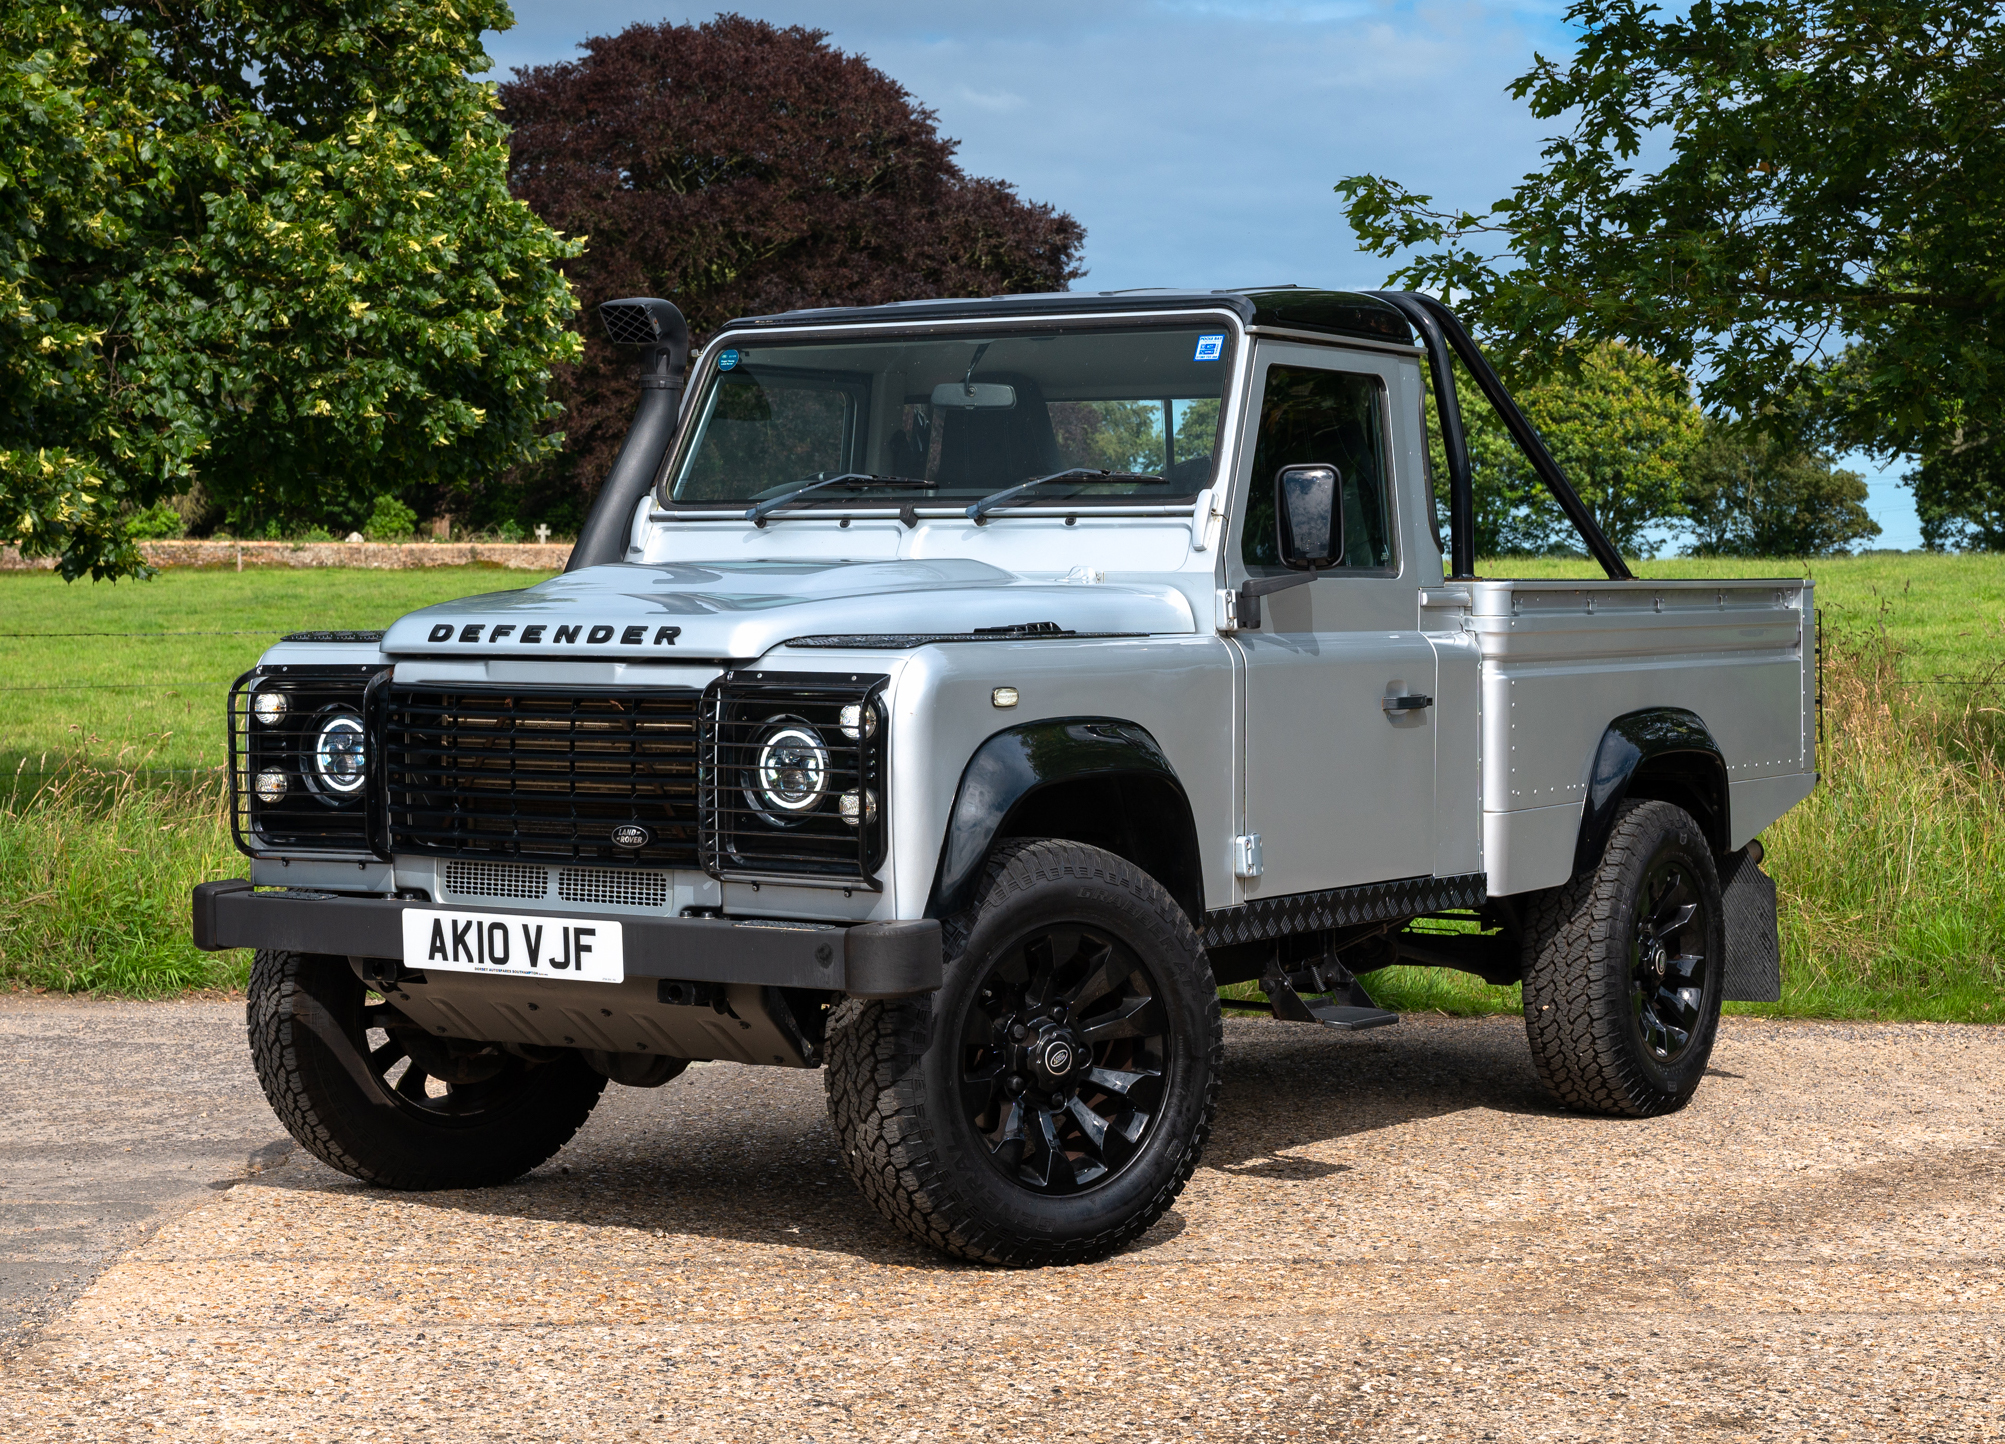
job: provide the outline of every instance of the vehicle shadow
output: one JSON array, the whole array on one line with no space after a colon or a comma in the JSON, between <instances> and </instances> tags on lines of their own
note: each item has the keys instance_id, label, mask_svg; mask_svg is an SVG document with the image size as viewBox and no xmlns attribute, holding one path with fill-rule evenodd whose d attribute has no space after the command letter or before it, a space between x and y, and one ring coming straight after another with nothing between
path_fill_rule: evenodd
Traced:
<instances>
[{"instance_id":1,"label":"vehicle shadow","mask_svg":"<svg viewBox=\"0 0 2005 1444\"><path fill-rule=\"evenodd\" d=\"M755 1244L845 1255L865 1263L944 1269L965 1267L897 1234L862 1200L837 1154L818 1073L722 1065L698 1066L660 1090L610 1089L585 1129L550 1162L514 1183L493 1188L401 1195L413 1205L480 1217L517 1218L633 1230L661 1236L665 1256L684 1256L707 1245ZM1558 1112L1540 1089L1518 1027L1484 1022L1419 1023L1354 1035L1262 1019L1228 1022L1226 1063L1216 1122L1201 1165L1230 1175L1302 1182L1334 1178L1350 1166L1298 1153L1305 1147L1470 1109L1543 1116ZM260 1185L328 1193L374 1192L315 1163L264 1176ZM1144 1252L1178 1236L1184 1220L1173 1210L1127 1252Z\"/></svg>"},{"instance_id":2,"label":"vehicle shadow","mask_svg":"<svg viewBox=\"0 0 2005 1444\"><path fill-rule=\"evenodd\" d=\"M1252 1019L1228 1025L1227 1064L1218 1121L1204 1164L1234 1175L1301 1181L1330 1177L1348 1170L1347 1164L1303 1156L1295 1150L1472 1109L1545 1118L1563 1112L1544 1091L1533 1069L1521 1025L1513 1018L1466 1020L1408 1017L1400 1025L1356 1034L1340 1033L1311 1024Z\"/></svg>"}]
</instances>

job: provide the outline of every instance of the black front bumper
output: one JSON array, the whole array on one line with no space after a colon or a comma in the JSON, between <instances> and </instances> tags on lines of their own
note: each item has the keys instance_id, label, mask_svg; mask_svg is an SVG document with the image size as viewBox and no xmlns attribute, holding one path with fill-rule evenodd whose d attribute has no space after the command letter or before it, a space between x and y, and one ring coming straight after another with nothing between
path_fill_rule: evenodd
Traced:
<instances>
[{"instance_id":1,"label":"black front bumper","mask_svg":"<svg viewBox=\"0 0 2005 1444\"><path fill-rule=\"evenodd\" d=\"M615 919L624 929L627 976L832 990L867 998L907 996L935 991L941 986L943 961L940 923L932 919L869 924L845 927L781 921L620 916ZM193 893L193 940L204 951L247 948L391 959L402 957L402 914L407 907L443 907L448 905L290 889L256 891L247 880L198 884ZM510 916L550 916L524 909L453 906L452 910Z\"/></svg>"}]
</instances>

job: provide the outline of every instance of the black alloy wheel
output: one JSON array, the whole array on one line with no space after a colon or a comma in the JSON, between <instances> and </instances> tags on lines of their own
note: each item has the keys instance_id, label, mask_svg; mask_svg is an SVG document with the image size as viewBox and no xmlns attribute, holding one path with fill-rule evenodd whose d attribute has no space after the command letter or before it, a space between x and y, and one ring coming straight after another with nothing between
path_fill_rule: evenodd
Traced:
<instances>
[{"instance_id":1,"label":"black alloy wheel","mask_svg":"<svg viewBox=\"0 0 2005 1444\"><path fill-rule=\"evenodd\" d=\"M996 1168L1018 1185L1046 1195L1072 1193L1107 1182L1135 1161L1159 1115L1173 1047L1168 1020L1147 967L1123 941L1101 930L1068 925L1037 928L996 956L978 986L961 1026L961 1105Z\"/></svg>"},{"instance_id":2,"label":"black alloy wheel","mask_svg":"<svg viewBox=\"0 0 2005 1444\"><path fill-rule=\"evenodd\" d=\"M581 1127L607 1083L575 1050L532 1051L525 1057L492 1044L429 1036L384 998L367 990L345 957L260 950L248 987L247 1018L253 1061L266 1097L295 1140L331 1166L365 1182L398 1189L465 1188L505 1183L548 1159Z\"/></svg>"},{"instance_id":3,"label":"black alloy wheel","mask_svg":"<svg viewBox=\"0 0 2005 1444\"><path fill-rule=\"evenodd\" d=\"M1645 875L1632 950L1631 1016L1642 1044L1662 1064L1680 1058L1703 1028L1705 1003L1713 964L1709 944L1712 924L1705 897L1691 867L1674 854L1659 858Z\"/></svg>"},{"instance_id":4,"label":"black alloy wheel","mask_svg":"<svg viewBox=\"0 0 2005 1444\"><path fill-rule=\"evenodd\" d=\"M369 993L348 1022L348 1041L386 1102L433 1127L475 1126L497 1109L508 1109L532 1083L530 1064L495 1045L443 1038L433 1039L381 996Z\"/></svg>"},{"instance_id":5,"label":"black alloy wheel","mask_svg":"<svg viewBox=\"0 0 2005 1444\"><path fill-rule=\"evenodd\" d=\"M826 1076L830 1116L850 1172L873 1207L908 1236L956 1257L1015 1267L1078 1263L1106 1257L1145 1232L1172 1204L1199 1163L1214 1115L1224 1052L1216 983L1190 919L1160 884L1127 860L1082 843L1039 839L1006 841L991 854L974 908L947 921L944 985L929 997L844 1001L829 1018Z\"/></svg>"},{"instance_id":6,"label":"black alloy wheel","mask_svg":"<svg viewBox=\"0 0 2005 1444\"><path fill-rule=\"evenodd\" d=\"M1562 1104L1579 1112L1644 1118L1683 1107L1697 1089L1716 1039L1724 970L1724 915L1717 869L1705 832L1688 812L1666 801L1650 799L1623 802L1597 868L1572 882L1531 897L1524 907L1523 1008L1533 1061L1543 1083Z\"/></svg>"}]
</instances>

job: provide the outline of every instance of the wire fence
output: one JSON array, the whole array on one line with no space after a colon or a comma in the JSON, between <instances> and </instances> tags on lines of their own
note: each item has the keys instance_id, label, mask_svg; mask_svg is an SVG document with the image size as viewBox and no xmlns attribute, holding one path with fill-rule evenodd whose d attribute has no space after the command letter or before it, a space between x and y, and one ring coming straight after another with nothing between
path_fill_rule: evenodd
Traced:
<instances>
[{"instance_id":1,"label":"wire fence","mask_svg":"<svg viewBox=\"0 0 2005 1444\"><path fill-rule=\"evenodd\" d=\"M228 770L227 762L213 765L187 768L125 767L97 764L120 775L143 776L208 776L225 774ZM53 776L73 773L86 763L62 767L38 766L34 768L21 767L10 773L0 772L0 783L10 777Z\"/></svg>"}]
</instances>

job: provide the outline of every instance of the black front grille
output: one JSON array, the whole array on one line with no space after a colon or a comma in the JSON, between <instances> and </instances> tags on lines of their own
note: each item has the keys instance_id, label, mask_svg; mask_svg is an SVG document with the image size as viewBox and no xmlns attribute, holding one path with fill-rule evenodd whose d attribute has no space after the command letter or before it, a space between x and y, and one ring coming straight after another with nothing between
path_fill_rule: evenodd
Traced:
<instances>
[{"instance_id":1,"label":"black front grille","mask_svg":"<svg viewBox=\"0 0 2005 1444\"><path fill-rule=\"evenodd\" d=\"M239 678L228 697L233 837L240 850L253 857L308 852L355 855L371 853L369 833L368 745L363 722L366 694L373 678L388 676L385 668L352 665L332 667L261 666Z\"/></svg>"},{"instance_id":2,"label":"black front grille","mask_svg":"<svg viewBox=\"0 0 2005 1444\"><path fill-rule=\"evenodd\" d=\"M820 673L747 672L726 673L704 694L704 868L719 877L800 876L868 885L885 858L885 744L888 722L882 695L887 676Z\"/></svg>"},{"instance_id":3,"label":"black front grille","mask_svg":"<svg viewBox=\"0 0 2005 1444\"><path fill-rule=\"evenodd\" d=\"M698 857L697 768L698 692L692 690L600 691L418 687L385 687L375 733L381 740L388 847L398 853L506 857L611 864L695 865Z\"/></svg>"}]
</instances>

